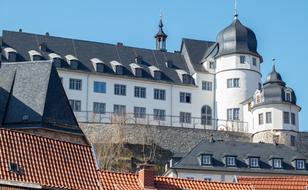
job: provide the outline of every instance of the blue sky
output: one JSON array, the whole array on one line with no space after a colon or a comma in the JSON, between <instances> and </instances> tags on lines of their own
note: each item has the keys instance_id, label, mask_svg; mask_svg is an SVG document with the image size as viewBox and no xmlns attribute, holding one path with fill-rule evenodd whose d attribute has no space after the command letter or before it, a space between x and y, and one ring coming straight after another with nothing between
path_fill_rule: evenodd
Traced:
<instances>
[{"instance_id":1,"label":"blue sky","mask_svg":"<svg viewBox=\"0 0 308 190\"><path fill-rule=\"evenodd\" d=\"M111 43L122 42L126 45L148 48L154 48L155 43L153 37L156 32L160 13L162 9L164 19L165 31L168 35L167 47L169 51L179 50L182 37L206 40L215 40L217 33L232 22L233 16L233 0L173 0L108 0L26 0L0 0L0 30L17 30L21 28L26 32L43 34L48 31L51 35ZM307 78L308 36L308 0L238 0L238 6L239 18L243 24L249 27L256 33L258 41L258 50L265 60L262 66L263 80L271 68L271 60L274 56L277 61L277 69L281 74L286 83L295 90L298 98L298 103L302 108L300 115L300 129L308 131L308 100L307 95L308 91Z\"/></svg>"}]
</instances>

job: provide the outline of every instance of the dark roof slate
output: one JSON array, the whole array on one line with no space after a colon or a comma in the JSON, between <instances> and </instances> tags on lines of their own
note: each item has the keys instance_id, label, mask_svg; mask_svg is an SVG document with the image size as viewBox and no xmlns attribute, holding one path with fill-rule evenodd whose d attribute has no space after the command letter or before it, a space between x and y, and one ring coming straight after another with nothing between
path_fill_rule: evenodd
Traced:
<instances>
[{"instance_id":1,"label":"dark roof slate","mask_svg":"<svg viewBox=\"0 0 308 190\"><path fill-rule=\"evenodd\" d=\"M66 64L65 56L70 54L76 57L80 60L79 70L91 72L95 72L95 71L90 59L97 58L103 61L107 65L107 69L103 72L110 74L116 74L112 71L110 62L114 60L120 62L125 68L125 76L134 77L131 71L130 64L135 62L135 57L139 56L143 59L140 65L146 73L143 77L144 79L155 80L150 75L148 67L153 65L159 68L163 73L162 81L180 84L182 83L175 69L180 69L189 73L189 70L183 56L179 53L164 52L157 50L138 48L121 45L115 45L104 43L95 42L58 37L33 34L21 32L3 31L2 46L14 48L18 52L17 61L26 61L30 60L28 52L30 50L35 50L41 53L45 60L49 60L48 53L55 53L60 55L63 60L63 68L71 69L67 63ZM47 52L41 51L39 45L43 43L47 44ZM166 61L172 62L173 68L166 67ZM4 57L2 57L2 61L6 61Z\"/></svg>"},{"instance_id":2,"label":"dark roof slate","mask_svg":"<svg viewBox=\"0 0 308 190\"><path fill-rule=\"evenodd\" d=\"M171 168L178 169L207 170L230 171L238 172L239 171L245 171L247 172L252 170L247 164L247 158L252 156L256 157L260 157L260 168L254 168L252 172L277 173L289 173L308 174L308 170L295 170L292 164L293 159L296 158L302 159L305 158L307 159L304 155L284 145L278 144L279 145L260 143L253 143L233 141L217 141L211 142L203 140L188 153L178 162ZM284 169L272 169L269 163L271 157L283 158ZM209 167L201 166L200 161L202 154L212 154L213 166ZM231 155L236 156L236 161L237 167L225 167L224 160L226 155Z\"/></svg>"},{"instance_id":3,"label":"dark roof slate","mask_svg":"<svg viewBox=\"0 0 308 190\"><path fill-rule=\"evenodd\" d=\"M185 45L188 54L195 71L203 71L205 70L201 63L203 57L208 50L214 43L215 42L199 40L191 39L184 38L182 41L182 46Z\"/></svg>"},{"instance_id":4,"label":"dark roof slate","mask_svg":"<svg viewBox=\"0 0 308 190\"><path fill-rule=\"evenodd\" d=\"M70 132L82 135L84 135L79 127L66 95L60 79L56 70L49 61L39 61L37 62L28 62L16 63L2 64L0 71L0 117L1 121L0 125L5 128L44 128L61 131Z\"/></svg>"}]
</instances>

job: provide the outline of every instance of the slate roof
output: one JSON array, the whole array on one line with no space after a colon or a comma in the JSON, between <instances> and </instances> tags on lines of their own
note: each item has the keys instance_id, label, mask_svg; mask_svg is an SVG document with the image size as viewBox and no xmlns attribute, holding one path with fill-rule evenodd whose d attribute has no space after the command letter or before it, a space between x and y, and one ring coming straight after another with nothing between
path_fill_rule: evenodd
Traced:
<instances>
[{"instance_id":1,"label":"slate roof","mask_svg":"<svg viewBox=\"0 0 308 190\"><path fill-rule=\"evenodd\" d=\"M257 190L303 190L307 189L308 185L308 177L281 177L271 176L265 177L260 177L237 177L238 181L240 184L244 184L253 185L254 189Z\"/></svg>"},{"instance_id":2,"label":"slate roof","mask_svg":"<svg viewBox=\"0 0 308 190\"><path fill-rule=\"evenodd\" d=\"M50 130L69 132L80 135L84 135L79 127L66 95L60 79L55 68L52 65L50 61L39 61L37 62L28 62L16 63L2 64L0 71L0 127L17 129L24 128L44 128Z\"/></svg>"},{"instance_id":3,"label":"slate roof","mask_svg":"<svg viewBox=\"0 0 308 190\"><path fill-rule=\"evenodd\" d=\"M205 171L221 171L240 172L267 173L285 174L308 175L308 170L295 170L291 162L295 159L307 159L304 155L284 145L280 144L275 145L273 144L257 143L253 143L233 141L216 141L212 142L204 140L197 145L188 153L177 163L173 166L171 166L171 169L187 169ZM283 169L272 169L270 162L271 158L283 158ZM201 154L212 154L212 166L201 166ZM247 157L259 157L259 162L260 168L250 168L247 161ZM227 167L224 162L227 155L236 156L236 167Z\"/></svg>"},{"instance_id":4,"label":"slate roof","mask_svg":"<svg viewBox=\"0 0 308 190\"><path fill-rule=\"evenodd\" d=\"M211 48L211 51L207 51L204 55L203 61L207 59L209 57L219 57L225 55L232 54L236 53L249 54L256 56L260 58L262 63L262 57L257 51L257 40L255 35L253 31L247 27L242 24L237 17L236 17L230 25L218 33L217 37L216 42Z\"/></svg>"},{"instance_id":5,"label":"slate roof","mask_svg":"<svg viewBox=\"0 0 308 190\"><path fill-rule=\"evenodd\" d=\"M125 76L134 77L133 73L129 64L134 63L137 56L142 57L142 62L140 65L146 73L141 79L150 80L154 80L150 74L149 66L153 65L161 70L163 74L163 77L160 81L178 84L183 84L175 70L180 69L189 73L187 65L183 56L179 53L163 52L163 51L117 45L73 39L43 35L20 32L7 31L3 31L2 43L3 48L8 47L14 48L17 52L17 61L26 61L30 60L28 50L35 50L42 54L44 60L49 60L48 53L55 53L61 56L62 60L62 68L67 69L71 69L65 60L65 56L70 54L79 59L80 63L78 70L89 72L96 72L90 60L93 58L97 58L103 61L106 66L107 64L107 69L105 69L104 74L116 75L115 74L110 63L112 61L117 61L125 67ZM46 51L41 51L39 47L41 43L47 45ZM173 68L166 67L166 61L172 62ZM1 61L6 62L7 61L3 55Z\"/></svg>"},{"instance_id":6,"label":"slate roof","mask_svg":"<svg viewBox=\"0 0 308 190\"><path fill-rule=\"evenodd\" d=\"M252 190L253 188L249 185L238 184L232 183L223 183L192 180L178 178L162 177L156 176L154 179L155 190L177 190L181 189L198 190L220 190L224 189L241 190ZM103 189L108 190L115 190L113 189L122 190L142 190L145 188L142 188L137 174L124 173L104 171L100 171L99 176Z\"/></svg>"},{"instance_id":7,"label":"slate roof","mask_svg":"<svg viewBox=\"0 0 308 190\"><path fill-rule=\"evenodd\" d=\"M45 187L52 188L86 190L84 189L94 190L99 189L99 180L97 174L95 160L93 156L91 147L89 146L76 144L28 134L20 132L4 129L0 129L0 179L2 184L4 181L13 182L17 182L27 184L34 184ZM9 164L17 164L19 172L9 171Z\"/></svg>"},{"instance_id":8,"label":"slate roof","mask_svg":"<svg viewBox=\"0 0 308 190\"><path fill-rule=\"evenodd\" d=\"M182 46L181 50L183 48L183 44L185 46L191 62L196 72L197 71L205 71L205 70L201 63L203 57L208 50L215 42L199 40L191 39L184 38L182 41Z\"/></svg>"}]
</instances>

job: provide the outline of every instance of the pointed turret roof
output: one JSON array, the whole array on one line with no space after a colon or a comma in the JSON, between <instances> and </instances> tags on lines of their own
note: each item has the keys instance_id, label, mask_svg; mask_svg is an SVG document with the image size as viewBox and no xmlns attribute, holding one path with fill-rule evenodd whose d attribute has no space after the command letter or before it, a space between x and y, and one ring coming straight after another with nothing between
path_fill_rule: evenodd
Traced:
<instances>
[{"instance_id":1,"label":"pointed turret roof","mask_svg":"<svg viewBox=\"0 0 308 190\"><path fill-rule=\"evenodd\" d=\"M155 38L160 37L164 38L165 40L168 36L169 35L165 34L164 30L163 32L163 25L164 27L163 22L162 16L160 16L159 26L159 30L155 36Z\"/></svg>"}]
</instances>

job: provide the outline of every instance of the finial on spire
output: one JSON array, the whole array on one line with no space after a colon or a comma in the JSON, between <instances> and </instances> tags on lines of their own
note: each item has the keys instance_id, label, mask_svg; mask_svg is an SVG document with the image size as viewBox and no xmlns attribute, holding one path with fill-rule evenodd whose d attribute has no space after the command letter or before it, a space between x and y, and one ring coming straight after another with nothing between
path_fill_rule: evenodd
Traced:
<instances>
[{"instance_id":1,"label":"finial on spire","mask_svg":"<svg viewBox=\"0 0 308 190\"><path fill-rule=\"evenodd\" d=\"M272 58L272 72L276 72L275 66L276 62L276 59L274 58Z\"/></svg>"},{"instance_id":2,"label":"finial on spire","mask_svg":"<svg viewBox=\"0 0 308 190\"><path fill-rule=\"evenodd\" d=\"M163 26L163 19L162 10L160 10L160 20L159 27L162 28Z\"/></svg>"},{"instance_id":3,"label":"finial on spire","mask_svg":"<svg viewBox=\"0 0 308 190\"><path fill-rule=\"evenodd\" d=\"M234 19L237 19L238 17L237 3L237 0L234 0Z\"/></svg>"}]
</instances>

